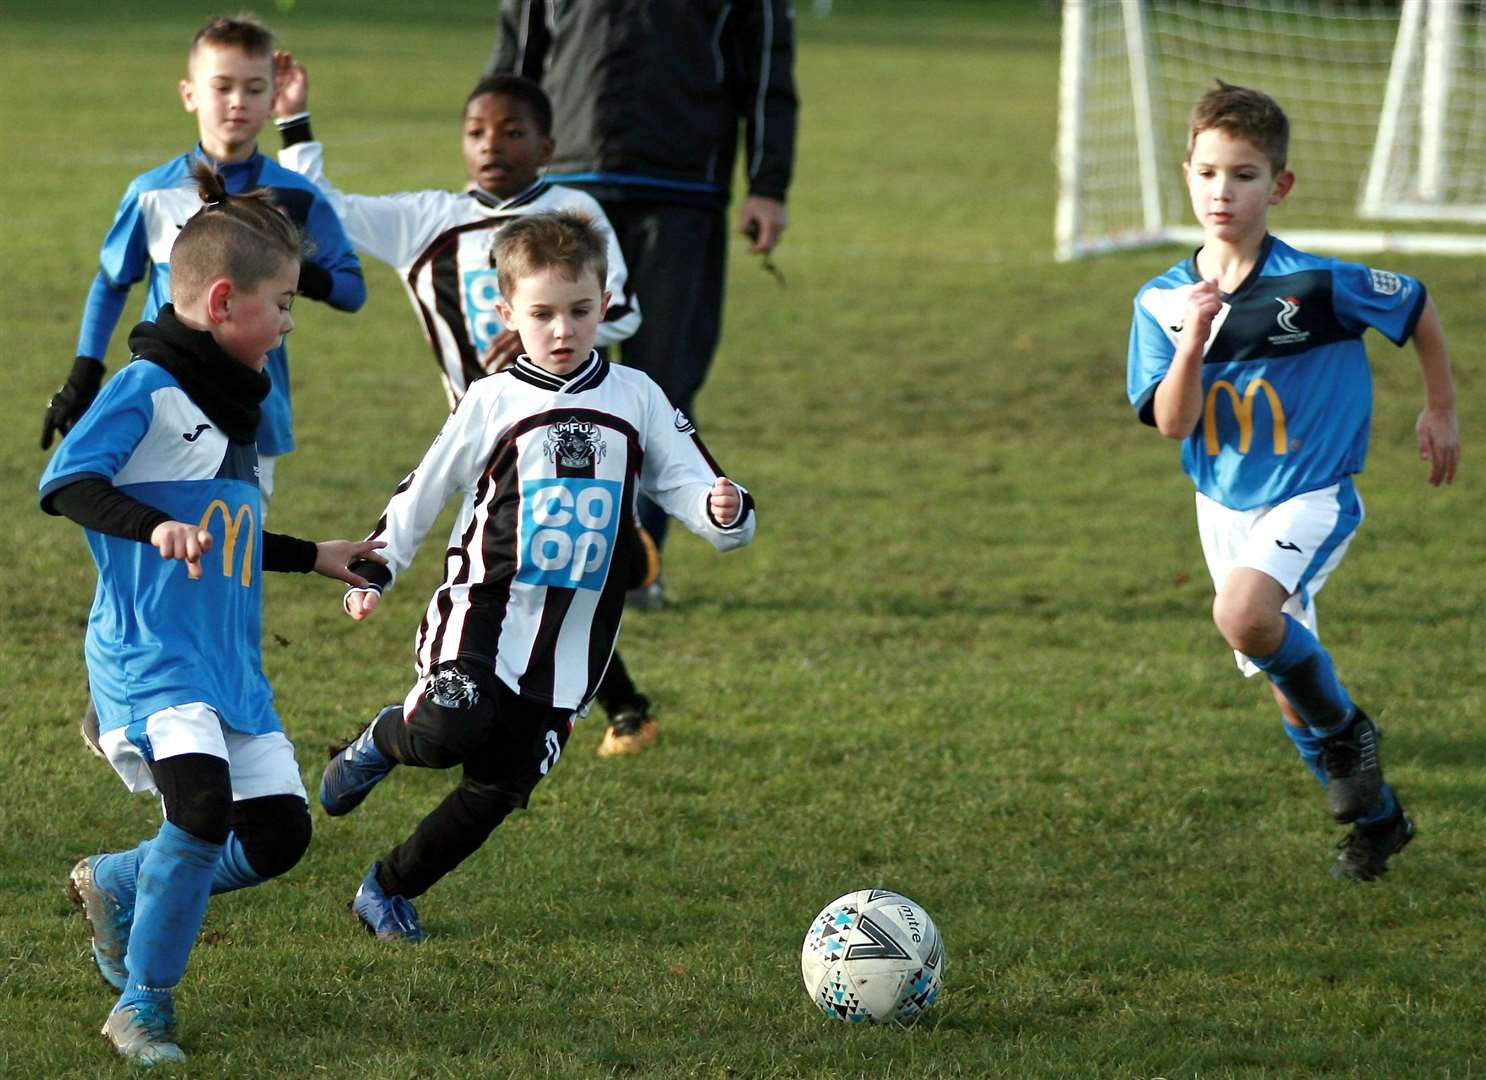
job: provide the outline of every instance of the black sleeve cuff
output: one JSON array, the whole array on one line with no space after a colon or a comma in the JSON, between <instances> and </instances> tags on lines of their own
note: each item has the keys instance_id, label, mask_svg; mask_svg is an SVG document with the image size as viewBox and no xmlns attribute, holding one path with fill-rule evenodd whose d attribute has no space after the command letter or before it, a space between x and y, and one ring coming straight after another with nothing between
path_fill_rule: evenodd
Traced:
<instances>
[{"instance_id":1,"label":"black sleeve cuff","mask_svg":"<svg viewBox=\"0 0 1486 1080\"><path fill-rule=\"evenodd\" d=\"M359 559L351 562L348 567L351 572L360 576L366 580L369 587L380 593L392 582L392 573L385 564L366 559Z\"/></svg>"},{"instance_id":2,"label":"black sleeve cuff","mask_svg":"<svg viewBox=\"0 0 1486 1080\"><path fill-rule=\"evenodd\" d=\"M95 387L101 384L102 377L106 370L104 363L98 359L81 355L77 355L69 376L69 380L75 377L81 381L89 382Z\"/></svg>"},{"instance_id":3,"label":"black sleeve cuff","mask_svg":"<svg viewBox=\"0 0 1486 1080\"><path fill-rule=\"evenodd\" d=\"M331 273L312 261L304 260L301 263L298 293L312 300L323 302L330 297L333 286L333 279Z\"/></svg>"},{"instance_id":4,"label":"black sleeve cuff","mask_svg":"<svg viewBox=\"0 0 1486 1080\"><path fill-rule=\"evenodd\" d=\"M754 510L754 502L751 493L741 488L737 489L743 494L740 510L735 520L728 524L720 523L712 512L709 499L706 509L709 520L718 528L725 531L732 531L742 526Z\"/></svg>"},{"instance_id":5,"label":"black sleeve cuff","mask_svg":"<svg viewBox=\"0 0 1486 1080\"><path fill-rule=\"evenodd\" d=\"M306 112L282 121L275 121L285 147L313 140L310 123L310 114Z\"/></svg>"},{"instance_id":6,"label":"black sleeve cuff","mask_svg":"<svg viewBox=\"0 0 1486 1080\"><path fill-rule=\"evenodd\" d=\"M318 549L315 542L265 530L263 534L262 566L264 571L275 572L308 573L314 570Z\"/></svg>"}]
</instances>

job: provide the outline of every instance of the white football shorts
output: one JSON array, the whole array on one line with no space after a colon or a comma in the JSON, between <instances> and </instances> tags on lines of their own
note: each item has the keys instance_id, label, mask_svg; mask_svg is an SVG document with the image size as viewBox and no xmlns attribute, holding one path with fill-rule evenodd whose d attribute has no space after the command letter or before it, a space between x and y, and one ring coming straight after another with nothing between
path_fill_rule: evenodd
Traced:
<instances>
[{"instance_id":1,"label":"white football shorts","mask_svg":"<svg viewBox=\"0 0 1486 1080\"><path fill-rule=\"evenodd\" d=\"M266 520L267 515L274 491L276 456L264 456L260 455L258 459L258 480L260 492L260 518Z\"/></svg>"},{"instance_id":2,"label":"white football shorts","mask_svg":"<svg viewBox=\"0 0 1486 1080\"><path fill-rule=\"evenodd\" d=\"M1200 493L1196 493L1197 521L1203 552L1216 590L1235 567L1256 568L1279 582L1290 595L1282 609L1319 636L1314 598L1343 557L1364 518L1363 506L1350 477L1328 487L1298 495L1277 504L1243 511L1230 509ZM1235 651L1236 664L1247 678L1260 671L1244 654Z\"/></svg>"},{"instance_id":3,"label":"white football shorts","mask_svg":"<svg viewBox=\"0 0 1486 1080\"><path fill-rule=\"evenodd\" d=\"M144 722L110 730L100 735L100 746L116 772L132 792L157 792L148 763L184 754L206 754L228 761L234 801L288 793L307 799L292 744L282 731L253 736L233 731L222 722L218 714L205 703L193 702L157 711Z\"/></svg>"}]
</instances>

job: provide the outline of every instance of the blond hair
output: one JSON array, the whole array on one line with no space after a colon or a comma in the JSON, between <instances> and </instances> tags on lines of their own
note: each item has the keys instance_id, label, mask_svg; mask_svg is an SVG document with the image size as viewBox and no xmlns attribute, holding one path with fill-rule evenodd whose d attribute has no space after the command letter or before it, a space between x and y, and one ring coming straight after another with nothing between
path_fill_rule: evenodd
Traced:
<instances>
[{"instance_id":1,"label":"blond hair","mask_svg":"<svg viewBox=\"0 0 1486 1080\"><path fill-rule=\"evenodd\" d=\"M568 280L576 281L586 269L594 271L601 290L607 278L607 247L605 239L589 216L573 211L559 211L522 216L504 226L496 236L492 250L492 262L497 270L500 291L509 303L519 281L549 269L559 269Z\"/></svg>"}]
</instances>

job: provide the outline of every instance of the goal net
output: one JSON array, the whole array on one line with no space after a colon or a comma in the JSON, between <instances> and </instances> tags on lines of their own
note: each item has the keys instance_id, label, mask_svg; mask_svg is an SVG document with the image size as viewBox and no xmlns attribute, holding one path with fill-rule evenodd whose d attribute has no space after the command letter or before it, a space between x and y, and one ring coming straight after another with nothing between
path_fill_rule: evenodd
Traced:
<instances>
[{"instance_id":1,"label":"goal net","mask_svg":"<svg viewBox=\"0 0 1486 1080\"><path fill-rule=\"evenodd\" d=\"M1057 258L1070 259L1128 246L1167 242L1200 243L1181 176L1188 111L1217 78L1266 91L1284 107L1293 125L1288 166L1298 174L1294 194L1271 214L1276 230L1299 246L1342 253L1392 250L1486 254L1486 2L1459 0L1064 0L1058 150Z\"/></svg>"}]
</instances>

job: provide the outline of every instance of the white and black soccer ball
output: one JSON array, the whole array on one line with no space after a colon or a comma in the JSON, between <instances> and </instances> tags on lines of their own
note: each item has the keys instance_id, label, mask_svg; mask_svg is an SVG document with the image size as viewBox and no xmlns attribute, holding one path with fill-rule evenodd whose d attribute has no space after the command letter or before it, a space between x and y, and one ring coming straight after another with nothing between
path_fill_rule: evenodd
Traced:
<instances>
[{"instance_id":1,"label":"white and black soccer ball","mask_svg":"<svg viewBox=\"0 0 1486 1080\"><path fill-rule=\"evenodd\" d=\"M847 893L827 905L813 921L802 945L801 966L806 991L820 1010L833 1019L856 1023L906 1022L920 1015L935 999L941 990L945 956L941 935L922 906L893 891L873 889Z\"/></svg>"}]
</instances>

